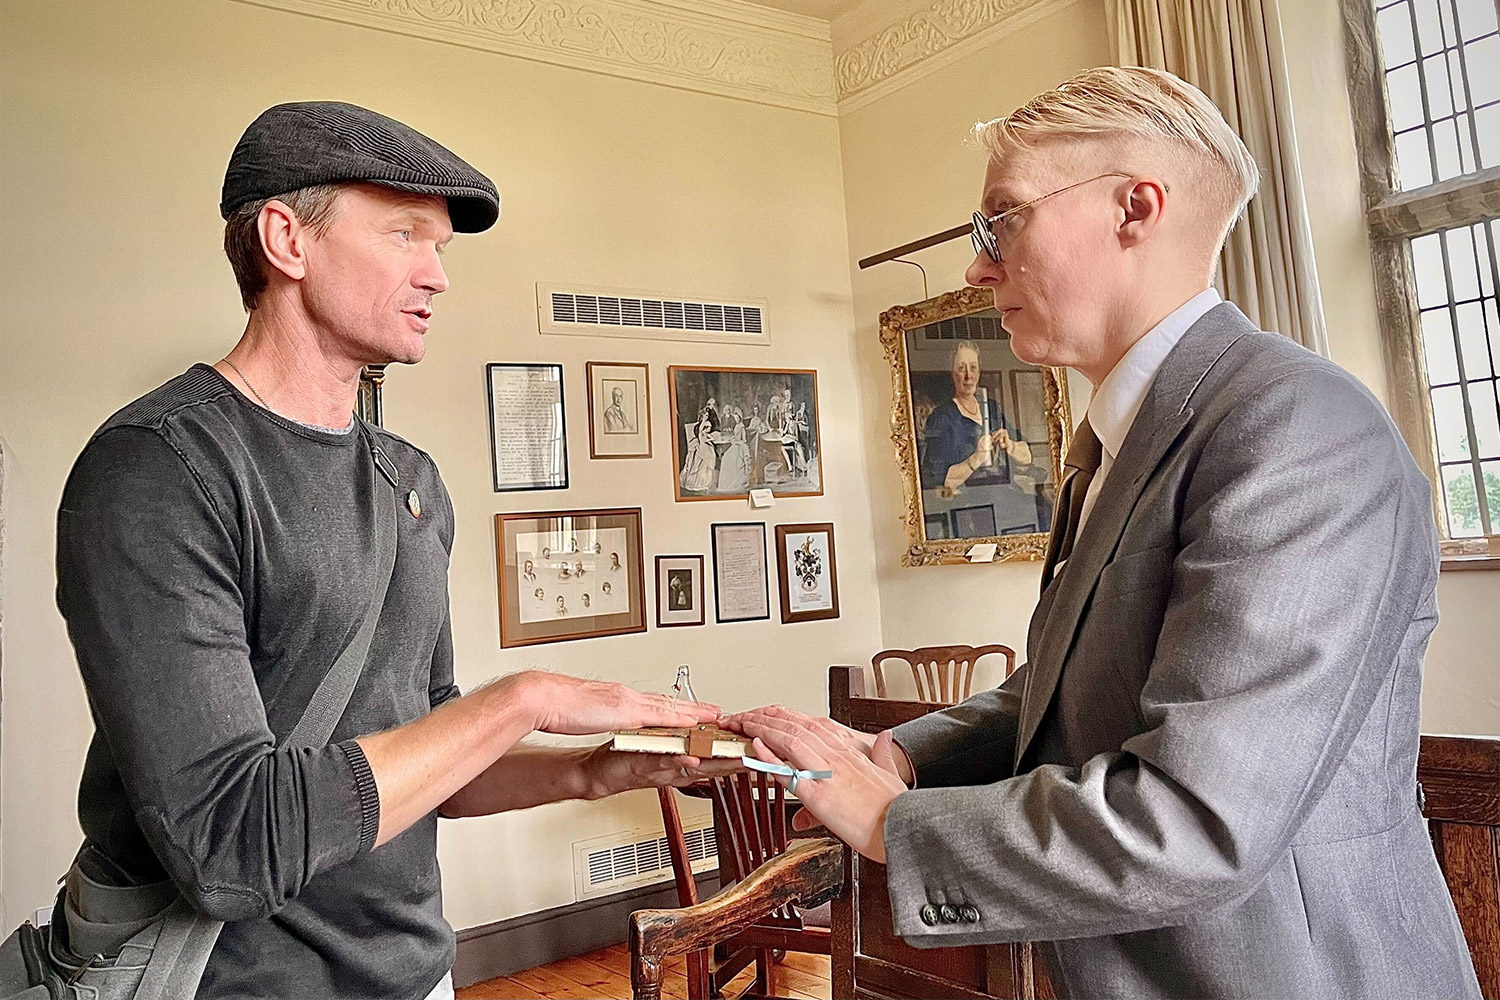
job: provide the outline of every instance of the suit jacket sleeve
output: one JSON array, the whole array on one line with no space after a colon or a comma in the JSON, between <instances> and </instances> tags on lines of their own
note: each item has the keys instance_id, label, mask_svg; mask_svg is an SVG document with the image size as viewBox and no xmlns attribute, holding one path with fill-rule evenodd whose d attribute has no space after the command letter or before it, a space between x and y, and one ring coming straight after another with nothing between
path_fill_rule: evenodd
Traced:
<instances>
[{"instance_id":1,"label":"suit jacket sleeve","mask_svg":"<svg viewBox=\"0 0 1500 1000\"><path fill-rule=\"evenodd\" d=\"M1152 664L1138 702L1140 734L1076 767L1047 764L1020 776L973 787L924 788L901 794L889 808L884 832L895 930L921 946L1118 934L1176 924L1249 894L1286 848L1339 766L1389 674L1394 657L1436 575L1436 550L1428 488L1380 405L1347 373L1312 367L1283 374L1229 411L1206 436L1184 486L1170 596ZM930 901L975 904L980 922L923 925L919 908Z\"/></svg>"},{"instance_id":2,"label":"suit jacket sleeve","mask_svg":"<svg viewBox=\"0 0 1500 1000\"><path fill-rule=\"evenodd\" d=\"M917 786L924 788L944 786L988 784L1012 776L1021 700L1028 666L1023 664L998 688L983 691L944 711L932 713L897 727L893 731L894 740L906 753L914 768Z\"/></svg>"}]
</instances>

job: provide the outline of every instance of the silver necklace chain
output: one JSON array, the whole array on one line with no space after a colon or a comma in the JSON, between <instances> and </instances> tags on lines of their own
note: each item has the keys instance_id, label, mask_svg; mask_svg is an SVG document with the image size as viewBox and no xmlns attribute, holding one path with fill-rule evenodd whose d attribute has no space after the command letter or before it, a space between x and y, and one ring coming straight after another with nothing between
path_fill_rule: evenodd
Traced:
<instances>
[{"instance_id":1,"label":"silver necklace chain","mask_svg":"<svg viewBox=\"0 0 1500 1000\"><path fill-rule=\"evenodd\" d=\"M227 355L224 360L236 373L251 391L263 407L268 410L272 409L270 405L233 361Z\"/></svg>"}]
</instances>

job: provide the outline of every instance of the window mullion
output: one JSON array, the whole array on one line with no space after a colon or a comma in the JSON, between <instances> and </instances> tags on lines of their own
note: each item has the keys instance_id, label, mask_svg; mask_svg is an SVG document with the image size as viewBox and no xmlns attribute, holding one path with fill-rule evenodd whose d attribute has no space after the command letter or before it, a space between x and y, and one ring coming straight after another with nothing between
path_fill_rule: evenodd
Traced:
<instances>
[{"instance_id":1,"label":"window mullion","mask_svg":"<svg viewBox=\"0 0 1500 1000\"><path fill-rule=\"evenodd\" d=\"M1455 293L1452 278L1452 269L1446 233L1436 236L1444 272L1447 303L1459 382L1459 396L1463 413L1471 473L1475 484L1482 532L1488 534L1491 523L1478 449L1478 439L1468 390L1469 386L1459 325ZM1415 282L1415 270L1411 278ZM1446 483L1442 487L1446 494ZM1441 442L1438 451L1441 455Z\"/></svg>"}]
</instances>

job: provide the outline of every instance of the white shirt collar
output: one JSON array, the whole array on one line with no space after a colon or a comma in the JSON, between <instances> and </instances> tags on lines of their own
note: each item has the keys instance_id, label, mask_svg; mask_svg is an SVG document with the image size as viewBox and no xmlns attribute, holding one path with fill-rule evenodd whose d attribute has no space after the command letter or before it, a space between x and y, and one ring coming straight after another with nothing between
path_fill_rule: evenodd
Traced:
<instances>
[{"instance_id":1,"label":"white shirt collar","mask_svg":"<svg viewBox=\"0 0 1500 1000\"><path fill-rule=\"evenodd\" d=\"M1216 289L1211 287L1194 296L1167 316L1132 346L1094 391L1086 417L1112 461L1116 458L1163 361L1191 326L1222 301Z\"/></svg>"}]
</instances>

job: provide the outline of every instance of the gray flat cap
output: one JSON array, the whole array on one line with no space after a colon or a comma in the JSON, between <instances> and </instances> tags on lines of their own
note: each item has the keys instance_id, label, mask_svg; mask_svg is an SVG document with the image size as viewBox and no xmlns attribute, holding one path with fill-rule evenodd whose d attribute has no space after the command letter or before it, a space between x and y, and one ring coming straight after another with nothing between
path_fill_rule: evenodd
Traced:
<instances>
[{"instance_id":1,"label":"gray flat cap","mask_svg":"<svg viewBox=\"0 0 1500 1000\"><path fill-rule=\"evenodd\" d=\"M220 209L224 219L243 204L319 184L343 182L370 182L403 191L447 197L451 224L456 232L477 233L492 226L500 214L497 187L484 175L442 145L403 124L365 108L338 102L300 102L277 105L266 110L245 130L230 159L224 180Z\"/></svg>"}]
</instances>

